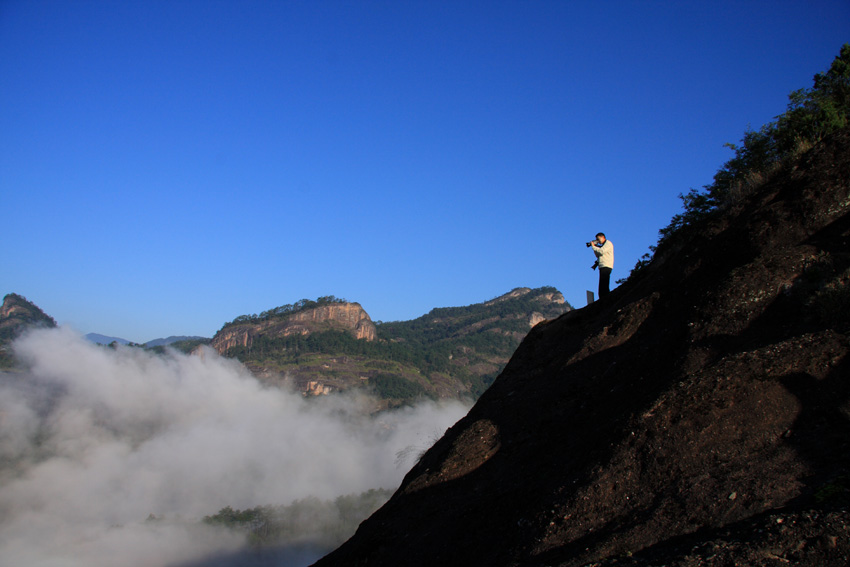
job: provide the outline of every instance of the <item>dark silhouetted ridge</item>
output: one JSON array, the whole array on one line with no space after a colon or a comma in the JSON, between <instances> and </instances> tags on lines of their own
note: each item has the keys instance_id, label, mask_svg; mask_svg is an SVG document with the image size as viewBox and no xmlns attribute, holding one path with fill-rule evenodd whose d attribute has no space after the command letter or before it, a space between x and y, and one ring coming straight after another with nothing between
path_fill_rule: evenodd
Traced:
<instances>
[{"instance_id":1,"label":"dark silhouetted ridge","mask_svg":"<svg viewBox=\"0 0 850 567\"><path fill-rule=\"evenodd\" d=\"M848 296L850 292L850 130L845 128L828 138L731 206L665 240L650 264L605 299L534 327L504 370L467 415L453 427L415 465L389 502L361 525L356 535L316 566L547 565L847 565L850 554L850 380Z\"/></svg>"}]
</instances>

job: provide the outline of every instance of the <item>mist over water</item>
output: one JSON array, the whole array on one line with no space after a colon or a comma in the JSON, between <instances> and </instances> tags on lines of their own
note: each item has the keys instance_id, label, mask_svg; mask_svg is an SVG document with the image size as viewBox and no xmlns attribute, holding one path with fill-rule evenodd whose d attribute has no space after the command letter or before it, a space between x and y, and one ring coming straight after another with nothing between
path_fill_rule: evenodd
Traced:
<instances>
[{"instance_id":1,"label":"mist over water","mask_svg":"<svg viewBox=\"0 0 850 567\"><path fill-rule=\"evenodd\" d=\"M0 557L9 565L81 566L234 565L303 565L319 556L323 550L296 548L246 553L242 536L199 522L227 505L239 510L264 505L283 505L311 496L324 500L377 488L395 488L416 457L469 409L459 402L435 403L369 416L367 398L338 396L305 399L299 393L264 387L239 364L208 350L200 357L171 352L163 357L130 346L113 349L92 345L67 328L34 331L16 342L15 351L31 370L26 374L0 374Z\"/></svg>"}]
</instances>

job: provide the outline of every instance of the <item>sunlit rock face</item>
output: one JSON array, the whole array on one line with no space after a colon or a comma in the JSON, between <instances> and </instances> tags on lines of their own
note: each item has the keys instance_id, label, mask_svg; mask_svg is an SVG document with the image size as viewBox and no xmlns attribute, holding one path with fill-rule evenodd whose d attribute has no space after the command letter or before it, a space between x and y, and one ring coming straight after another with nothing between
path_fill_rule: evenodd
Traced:
<instances>
[{"instance_id":1,"label":"sunlit rock face","mask_svg":"<svg viewBox=\"0 0 850 567\"><path fill-rule=\"evenodd\" d=\"M338 303L304 310L293 314L283 319L276 319L253 323L230 326L218 332L212 340L212 347L221 354L236 346L250 347L256 338L262 336L277 338L298 334L307 335L314 332L330 330L346 330L358 339L373 341L377 338L376 328L367 312L358 303Z\"/></svg>"}]
</instances>

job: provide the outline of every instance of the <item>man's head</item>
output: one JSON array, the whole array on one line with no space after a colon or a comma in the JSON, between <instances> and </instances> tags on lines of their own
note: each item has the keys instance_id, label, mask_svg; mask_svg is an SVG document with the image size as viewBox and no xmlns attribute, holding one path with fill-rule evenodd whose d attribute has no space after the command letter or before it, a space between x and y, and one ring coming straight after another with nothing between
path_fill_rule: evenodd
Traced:
<instances>
[{"instance_id":1,"label":"man's head","mask_svg":"<svg viewBox=\"0 0 850 567\"><path fill-rule=\"evenodd\" d=\"M606 242L606 238L605 234L600 232L596 234L596 239L600 244L604 244Z\"/></svg>"}]
</instances>

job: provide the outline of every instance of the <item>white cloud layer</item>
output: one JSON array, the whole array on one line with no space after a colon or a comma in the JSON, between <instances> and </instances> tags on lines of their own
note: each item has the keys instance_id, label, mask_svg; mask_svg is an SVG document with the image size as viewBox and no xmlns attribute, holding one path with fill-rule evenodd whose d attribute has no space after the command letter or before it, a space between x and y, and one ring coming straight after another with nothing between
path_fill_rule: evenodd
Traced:
<instances>
[{"instance_id":1,"label":"white cloud layer","mask_svg":"<svg viewBox=\"0 0 850 567\"><path fill-rule=\"evenodd\" d=\"M417 454L410 447L425 449L469 409L459 402L425 404L369 417L367 399L339 396L305 399L300 394L262 386L240 365L206 350L204 357L173 353L161 357L136 348L120 347L116 350L89 344L69 328L35 331L16 342L15 349L31 370L28 374L3 374L0 383L0 556L9 565L85 567L116 565L152 567L202 561L204 557L238 550L242 540L195 521L226 506L237 508L283 504L309 496L327 499L377 488L395 488ZM144 522L150 514L167 518L161 522ZM398 454L409 455L407 462L398 463Z\"/></svg>"}]
</instances>

